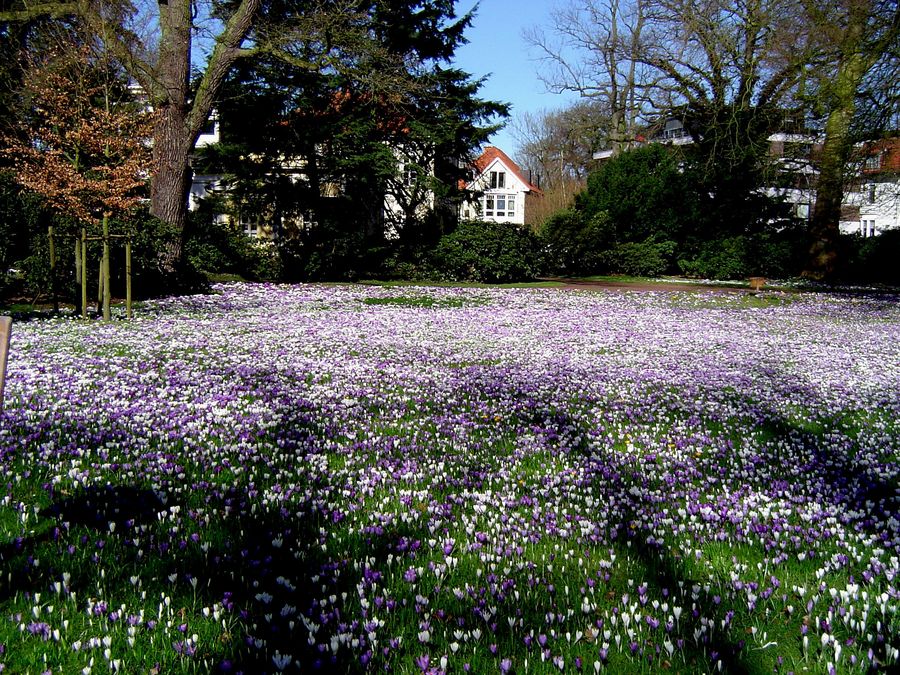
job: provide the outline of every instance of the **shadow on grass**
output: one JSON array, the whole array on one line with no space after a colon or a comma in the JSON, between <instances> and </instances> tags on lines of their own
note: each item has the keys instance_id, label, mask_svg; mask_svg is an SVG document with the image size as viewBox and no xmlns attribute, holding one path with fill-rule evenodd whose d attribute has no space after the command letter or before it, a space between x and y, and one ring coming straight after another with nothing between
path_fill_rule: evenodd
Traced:
<instances>
[{"instance_id":1,"label":"shadow on grass","mask_svg":"<svg viewBox=\"0 0 900 675\"><path fill-rule=\"evenodd\" d=\"M365 621L375 613L401 612L411 626L419 619L414 606L372 609L369 615L343 616L338 598L374 595L389 557L430 536L425 526L391 524L369 531L342 532L346 550L361 552L367 560L341 558L328 548L332 533L342 528L343 514L327 504L318 485L292 486L307 492L294 500L276 492L264 499L256 485L211 486L204 494L194 490L177 502L138 485L111 485L83 489L80 493L55 500L40 516L54 525L40 533L0 547L0 560L12 575L1 599L8 600L16 593L46 593L61 576L68 546L93 547L116 525L115 569L107 572L106 595L113 599L135 595L132 576L139 576L148 595L170 593L174 606L195 612L219 602L234 619L234 632L214 644L201 644L193 658L233 672L255 673L274 672L277 654L288 654L304 668L320 668L326 672L365 671L371 649L385 646L367 644ZM613 495L624 507L609 545L637 558L655 592L700 586L695 599L668 637L683 641L680 651L689 667L708 672L721 660L724 673L752 673L771 668L766 656L747 651L737 624L699 637L694 635L703 618L718 624L728 609L702 589L703 581L692 577L683 560L647 542L648 531L634 527L643 504L620 484L627 469L611 456L604 459L611 471L601 479L613 483ZM813 458L808 470L817 474L838 503L854 508L871 507L871 527L896 511L896 486L856 476L852 458L821 442L819 437L768 411L772 438L808 444ZM548 407L532 384L483 380L479 382L488 399L496 395L513 402L520 426L538 431L546 439L563 438L580 423L563 410ZM269 448L271 465L290 465L321 452L306 416L315 411L291 409L291 402L273 395L260 400L281 410L285 423L268 433L282 442ZM173 540L162 517L174 507L190 512L201 536L195 543L187 530ZM73 574L72 588L85 598L97 582L99 563L92 567L89 556ZM485 597L468 595L441 621L468 620L484 609ZM511 615L540 616L553 602L514 603L507 595L503 608ZM269 386L266 374L249 371L233 375L244 378L256 396L264 397ZM485 620L494 640L510 643L520 639L503 621ZM335 653L320 639L324 634L353 636L356 646L341 644ZM396 646L392 658L413 658L418 644ZM474 466L464 480L478 483L487 469ZM148 540L147 555L139 557L136 537ZM216 515L200 528L200 512ZM660 656L653 652L653 667L659 664Z\"/></svg>"}]
</instances>

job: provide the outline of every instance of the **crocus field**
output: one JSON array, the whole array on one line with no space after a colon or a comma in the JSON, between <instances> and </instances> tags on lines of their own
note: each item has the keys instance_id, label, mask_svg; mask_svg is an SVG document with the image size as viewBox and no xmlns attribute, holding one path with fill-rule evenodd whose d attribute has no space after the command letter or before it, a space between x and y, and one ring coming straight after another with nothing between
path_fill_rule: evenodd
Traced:
<instances>
[{"instance_id":1,"label":"crocus field","mask_svg":"<svg viewBox=\"0 0 900 675\"><path fill-rule=\"evenodd\" d=\"M889 672L900 666L900 468L900 298L888 296L720 292L607 292L531 289L226 284L205 295L150 301L130 321L39 320L15 324L0 435L0 662L8 673L397 672L401 673L702 672Z\"/></svg>"}]
</instances>

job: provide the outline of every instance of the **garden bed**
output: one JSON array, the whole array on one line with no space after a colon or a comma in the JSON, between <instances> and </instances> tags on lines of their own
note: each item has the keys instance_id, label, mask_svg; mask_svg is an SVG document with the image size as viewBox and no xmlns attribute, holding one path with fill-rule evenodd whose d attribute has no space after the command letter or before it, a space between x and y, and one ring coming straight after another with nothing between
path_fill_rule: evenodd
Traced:
<instances>
[{"instance_id":1,"label":"garden bed","mask_svg":"<svg viewBox=\"0 0 900 675\"><path fill-rule=\"evenodd\" d=\"M573 293L566 290L225 284L213 294L147 302L132 322L105 323L64 318L27 322L14 330L0 440L3 492L0 496L0 661L11 672L237 672L373 671L416 672L767 672L892 669L898 662L898 463L900 434L900 307L896 298L767 293L763 304L731 292Z\"/></svg>"}]
</instances>

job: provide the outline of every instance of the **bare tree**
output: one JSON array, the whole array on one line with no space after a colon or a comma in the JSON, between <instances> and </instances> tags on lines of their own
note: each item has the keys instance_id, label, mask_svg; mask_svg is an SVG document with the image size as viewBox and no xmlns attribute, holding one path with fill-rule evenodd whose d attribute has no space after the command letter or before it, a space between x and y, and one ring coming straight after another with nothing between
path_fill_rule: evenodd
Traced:
<instances>
[{"instance_id":1,"label":"bare tree","mask_svg":"<svg viewBox=\"0 0 900 675\"><path fill-rule=\"evenodd\" d=\"M609 135L610 114L606 109L593 100L587 100L559 110L546 111L536 114L524 113L513 122L512 133L519 145L517 160L520 166L531 171L535 179L540 179L543 187L552 187L560 182L569 181L584 182L593 165L593 152L604 147Z\"/></svg>"},{"instance_id":2,"label":"bare tree","mask_svg":"<svg viewBox=\"0 0 900 675\"><path fill-rule=\"evenodd\" d=\"M654 8L648 12L649 36L640 58L658 74L653 97L655 108L664 111L682 108L693 121L691 131L695 138L711 138L716 142L740 140L752 143L767 137L783 106L789 102L809 57L809 35L801 20L802 14L796 0L654 0Z\"/></svg>"},{"instance_id":3,"label":"bare tree","mask_svg":"<svg viewBox=\"0 0 900 675\"><path fill-rule=\"evenodd\" d=\"M511 130L519 146L515 160L531 177L532 182L540 186L545 195L532 208L533 223L538 224L554 213L570 206L576 194L583 189L588 174L594 166L593 153L606 145L610 129L610 115L599 101L585 100L563 109L535 114L524 113L515 120Z\"/></svg>"},{"instance_id":4,"label":"bare tree","mask_svg":"<svg viewBox=\"0 0 900 675\"><path fill-rule=\"evenodd\" d=\"M614 153L633 139L640 119L677 110L690 111L706 129L694 128L694 134L710 133L715 123L727 123L735 111L764 110L781 104L791 92L806 61L808 37L801 22L799 0L574 0L568 7L554 12L550 36L535 28L527 38L539 50L548 69L543 77L552 91L574 91L586 97L602 98L612 117L611 143Z\"/></svg>"},{"instance_id":5,"label":"bare tree","mask_svg":"<svg viewBox=\"0 0 900 675\"><path fill-rule=\"evenodd\" d=\"M540 76L552 93L574 92L583 97L595 100L609 112L609 137L614 154L634 142L636 124L645 110L646 94L653 81L654 74L641 59L647 21L647 0L575 0L568 5L552 12L549 32L536 27L526 32L525 39L537 50L545 67Z\"/></svg>"}]
</instances>

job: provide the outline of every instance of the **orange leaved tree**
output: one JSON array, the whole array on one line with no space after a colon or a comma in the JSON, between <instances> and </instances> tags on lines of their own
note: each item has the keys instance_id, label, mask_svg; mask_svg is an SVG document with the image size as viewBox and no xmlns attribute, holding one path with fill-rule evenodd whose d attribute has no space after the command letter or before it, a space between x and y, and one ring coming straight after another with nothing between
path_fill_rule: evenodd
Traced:
<instances>
[{"instance_id":1,"label":"orange leaved tree","mask_svg":"<svg viewBox=\"0 0 900 675\"><path fill-rule=\"evenodd\" d=\"M83 234L75 244L76 276L83 280L86 236L99 238L104 243L100 282L104 317L109 319L109 222L111 217L124 215L147 197L147 172L151 151L149 139L152 133L152 113L127 101L127 90L118 83L108 63L94 61L86 47L48 55L28 64L21 96L23 112L14 133L5 137L2 151L11 161L16 179L24 188L42 196L51 209L80 223Z\"/></svg>"}]
</instances>

